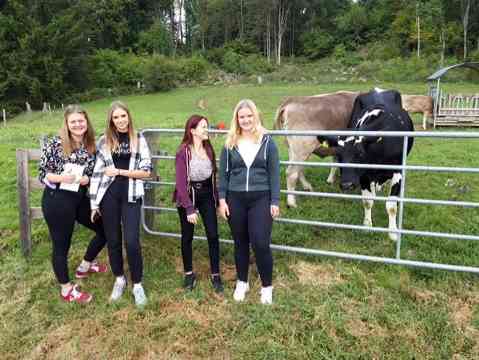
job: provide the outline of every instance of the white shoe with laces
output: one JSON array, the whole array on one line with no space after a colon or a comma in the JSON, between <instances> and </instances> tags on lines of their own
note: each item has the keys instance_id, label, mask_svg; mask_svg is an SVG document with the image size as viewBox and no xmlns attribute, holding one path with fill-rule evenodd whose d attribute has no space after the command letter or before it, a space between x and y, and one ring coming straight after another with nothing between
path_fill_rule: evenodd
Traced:
<instances>
[{"instance_id":1,"label":"white shoe with laces","mask_svg":"<svg viewBox=\"0 0 479 360\"><path fill-rule=\"evenodd\" d=\"M141 307L145 306L147 302L147 298L145 294L144 290L141 284L141 283L137 284L134 284L133 290L134 300L135 298L135 303L137 307Z\"/></svg>"},{"instance_id":2,"label":"white shoe with laces","mask_svg":"<svg viewBox=\"0 0 479 360\"><path fill-rule=\"evenodd\" d=\"M272 296L273 286L270 286L266 287L262 287L260 292L261 296L260 301L261 299L261 303L267 305L271 305L272 303Z\"/></svg>"},{"instance_id":3,"label":"white shoe with laces","mask_svg":"<svg viewBox=\"0 0 479 360\"><path fill-rule=\"evenodd\" d=\"M236 284L236 287L234 292L233 297L235 301L240 302L244 301L246 293L249 291L249 284L246 282L245 282L238 280Z\"/></svg>"},{"instance_id":4,"label":"white shoe with laces","mask_svg":"<svg viewBox=\"0 0 479 360\"><path fill-rule=\"evenodd\" d=\"M115 282L113 288L110 298L110 302L114 302L119 300L123 294L127 284L125 277L117 277Z\"/></svg>"}]
</instances>

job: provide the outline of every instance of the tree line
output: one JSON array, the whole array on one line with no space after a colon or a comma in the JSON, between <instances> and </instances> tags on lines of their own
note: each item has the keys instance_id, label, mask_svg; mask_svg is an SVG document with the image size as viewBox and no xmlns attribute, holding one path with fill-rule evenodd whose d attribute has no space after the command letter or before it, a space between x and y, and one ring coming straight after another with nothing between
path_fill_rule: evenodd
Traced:
<instances>
[{"instance_id":1,"label":"tree line","mask_svg":"<svg viewBox=\"0 0 479 360\"><path fill-rule=\"evenodd\" d=\"M203 60L227 71L241 71L240 67L250 65L259 72L281 65L284 60L303 59L310 61L349 54L368 54L380 59L419 57L432 57L443 62L445 57L453 57L458 60L479 59L479 0L218 0L0 0L0 102L13 108L22 106L26 100L38 107L42 101L60 101L69 95L100 87L110 87L112 82L128 78L127 85L134 86L136 80L145 80L134 71L146 64L155 71L149 75L153 80L175 65L164 63L169 58L196 58L193 63L185 63L186 71L194 75L195 69L206 66ZM117 68L127 68L120 77L110 77L103 81L113 62ZM119 57L133 59L125 64ZM154 58L162 55L162 61Z\"/></svg>"}]
</instances>

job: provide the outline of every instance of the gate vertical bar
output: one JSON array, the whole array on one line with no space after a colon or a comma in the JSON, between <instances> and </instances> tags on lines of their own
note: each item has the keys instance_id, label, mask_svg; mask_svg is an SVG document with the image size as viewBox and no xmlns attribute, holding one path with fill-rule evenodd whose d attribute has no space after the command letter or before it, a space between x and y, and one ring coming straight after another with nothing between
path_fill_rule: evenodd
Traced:
<instances>
[{"instance_id":1,"label":"gate vertical bar","mask_svg":"<svg viewBox=\"0 0 479 360\"><path fill-rule=\"evenodd\" d=\"M407 159L408 141L408 137L404 135L403 140L403 146L402 167L403 165L401 180L400 192L399 199L401 200L399 203L398 230L402 230L403 221L403 217L404 203L402 200L404 198L406 182L406 170L404 167L406 165ZM402 234L398 232L398 237L396 245L396 258L400 260L401 244Z\"/></svg>"}]
</instances>

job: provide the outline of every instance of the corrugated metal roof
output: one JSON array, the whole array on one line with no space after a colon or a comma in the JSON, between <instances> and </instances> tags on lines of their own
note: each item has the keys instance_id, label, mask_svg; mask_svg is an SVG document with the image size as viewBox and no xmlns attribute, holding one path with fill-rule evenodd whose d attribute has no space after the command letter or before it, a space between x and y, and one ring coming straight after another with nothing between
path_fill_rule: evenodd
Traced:
<instances>
[{"instance_id":1,"label":"corrugated metal roof","mask_svg":"<svg viewBox=\"0 0 479 360\"><path fill-rule=\"evenodd\" d=\"M450 70L455 68L464 67L470 68L479 71L479 62L464 62L466 63L457 64L446 67L443 68L437 71L426 79L429 81L436 80L441 77L445 74Z\"/></svg>"}]
</instances>

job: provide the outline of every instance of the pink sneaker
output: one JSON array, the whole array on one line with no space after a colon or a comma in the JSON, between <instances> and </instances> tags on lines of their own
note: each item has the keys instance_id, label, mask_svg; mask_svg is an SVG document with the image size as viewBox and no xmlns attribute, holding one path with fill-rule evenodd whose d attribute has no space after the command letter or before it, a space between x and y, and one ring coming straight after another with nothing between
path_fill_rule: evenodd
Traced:
<instances>
[{"instance_id":1,"label":"pink sneaker","mask_svg":"<svg viewBox=\"0 0 479 360\"><path fill-rule=\"evenodd\" d=\"M66 296L61 295L64 301L69 302L76 302L81 304L85 304L90 302L92 299L92 295L86 292L84 292L80 291L78 285L74 284Z\"/></svg>"},{"instance_id":2,"label":"pink sneaker","mask_svg":"<svg viewBox=\"0 0 479 360\"><path fill-rule=\"evenodd\" d=\"M88 277L89 273L104 273L108 271L108 269L107 265L98 263L99 262L93 261L90 266L88 271L85 272L80 270L80 268L77 268L75 275L76 279L82 279Z\"/></svg>"}]
</instances>

